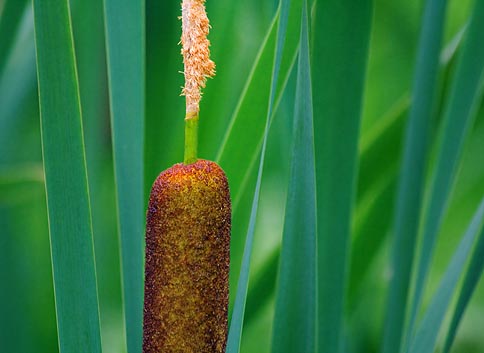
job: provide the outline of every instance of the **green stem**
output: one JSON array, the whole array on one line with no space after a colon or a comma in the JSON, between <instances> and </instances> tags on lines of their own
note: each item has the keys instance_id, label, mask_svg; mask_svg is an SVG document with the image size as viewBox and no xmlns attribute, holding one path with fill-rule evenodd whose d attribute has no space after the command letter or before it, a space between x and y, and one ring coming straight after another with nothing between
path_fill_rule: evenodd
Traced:
<instances>
[{"instance_id":1,"label":"green stem","mask_svg":"<svg viewBox=\"0 0 484 353\"><path fill-rule=\"evenodd\" d=\"M199 118L198 113L191 116L187 116L185 120L185 143L184 164L191 164L197 161L198 141L198 124Z\"/></svg>"}]
</instances>

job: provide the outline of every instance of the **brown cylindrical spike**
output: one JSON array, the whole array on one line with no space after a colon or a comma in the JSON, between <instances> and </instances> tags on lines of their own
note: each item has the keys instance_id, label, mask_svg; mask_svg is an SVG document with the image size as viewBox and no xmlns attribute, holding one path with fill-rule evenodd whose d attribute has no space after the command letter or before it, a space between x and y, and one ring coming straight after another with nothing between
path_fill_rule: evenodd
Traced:
<instances>
[{"instance_id":1,"label":"brown cylindrical spike","mask_svg":"<svg viewBox=\"0 0 484 353\"><path fill-rule=\"evenodd\" d=\"M204 160L189 165L177 164L160 174L152 187L147 215L144 318L143 329L143 353L192 352L225 352L227 332L228 287L231 215L231 207L228 183L224 172L216 163Z\"/></svg>"}]
</instances>

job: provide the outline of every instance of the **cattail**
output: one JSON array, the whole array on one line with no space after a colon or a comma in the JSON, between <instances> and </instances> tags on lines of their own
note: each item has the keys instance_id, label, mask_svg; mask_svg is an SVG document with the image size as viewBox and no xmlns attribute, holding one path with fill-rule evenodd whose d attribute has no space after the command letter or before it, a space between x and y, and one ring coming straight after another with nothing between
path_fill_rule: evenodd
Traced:
<instances>
[{"instance_id":1,"label":"cattail","mask_svg":"<svg viewBox=\"0 0 484 353\"><path fill-rule=\"evenodd\" d=\"M184 0L182 4L182 40L185 71L185 86L182 93L186 96L185 154L184 162L173 166L159 175L152 187L147 214L146 241L145 290L143 333L143 353L175 352L220 353L225 352L228 324L228 289L231 217L231 206L228 182L223 170L215 163L197 158L199 102L206 78L214 75L214 64L209 57L209 43L206 37L209 27L203 0Z\"/></svg>"},{"instance_id":2,"label":"cattail","mask_svg":"<svg viewBox=\"0 0 484 353\"><path fill-rule=\"evenodd\" d=\"M143 352L225 352L227 328L228 286L231 214L231 206L227 180L221 168L212 161L200 160L190 165L177 164L160 174L152 188L147 215L144 327Z\"/></svg>"}]
</instances>

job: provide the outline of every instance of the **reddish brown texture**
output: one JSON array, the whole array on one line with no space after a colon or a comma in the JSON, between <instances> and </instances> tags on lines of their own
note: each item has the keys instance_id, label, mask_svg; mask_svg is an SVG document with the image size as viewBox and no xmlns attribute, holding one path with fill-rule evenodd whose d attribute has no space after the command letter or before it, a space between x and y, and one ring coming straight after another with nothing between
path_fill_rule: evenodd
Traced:
<instances>
[{"instance_id":1,"label":"reddish brown texture","mask_svg":"<svg viewBox=\"0 0 484 353\"><path fill-rule=\"evenodd\" d=\"M227 328L229 256L231 217L231 205L228 184L224 172L216 163L204 160L199 160L191 165L178 164L161 173L153 184L147 214L146 243L145 286L143 353L175 352L225 352Z\"/></svg>"}]
</instances>

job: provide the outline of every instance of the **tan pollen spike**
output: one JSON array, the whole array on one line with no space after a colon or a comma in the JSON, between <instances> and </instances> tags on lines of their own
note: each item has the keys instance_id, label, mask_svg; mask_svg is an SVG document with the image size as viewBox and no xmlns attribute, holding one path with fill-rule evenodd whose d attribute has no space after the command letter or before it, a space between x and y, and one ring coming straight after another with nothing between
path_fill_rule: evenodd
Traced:
<instances>
[{"instance_id":1,"label":"tan pollen spike","mask_svg":"<svg viewBox=\"0 0 484 353\"><path fill-rule=\"evenodd\" d=\"M182 5L182 35L181 39L184 67L185 85L181 93L186 97L186 117L198 116L199 109L199 105L201 98L201 89L205 87L206 79L215 75L215 64L210 58L209 41L207 37L210 27L208 18L205 9L205 0L183 0Z\"/></svg>"}]
</instances>

